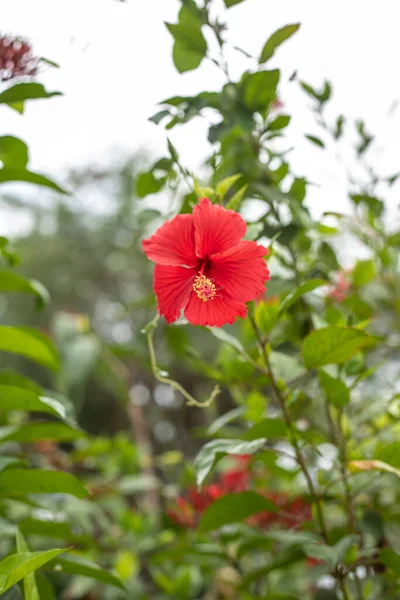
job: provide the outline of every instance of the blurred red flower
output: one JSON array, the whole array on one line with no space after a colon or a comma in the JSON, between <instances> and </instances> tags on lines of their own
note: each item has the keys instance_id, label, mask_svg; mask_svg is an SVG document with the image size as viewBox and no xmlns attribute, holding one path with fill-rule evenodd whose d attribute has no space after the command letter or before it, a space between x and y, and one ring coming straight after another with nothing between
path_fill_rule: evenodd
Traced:
<instances>
[{"instance_id":1,"label":"blurred red flower","mask_svg":"<svg viewBox=\"0 0 400 600\"><path fill-rule=\"evenodd\" d=\"M349 273L348 271L340 271L335 285L328 294L328 297L335 301L339 303L343 302L347 297L351 289L352 284L348 277Z\"/></svg>"},{"instance_id":2,"label":"blurred red flower","mask_svg":"<svg viewBox=\"0 0 400 600\"><path fill-rule=\"evenodd\" d=\"M241 241L246 232L246 224L243 218L236 212L211 203L208 198L202 198L194 209L193 214L178 215L161 226L152 237L143 241L143 249L148 258L156 263L154 274L154 287L158 302L158 310L170 324L178 319L183 308L188 321L194 325L213 326L220 327L225 324L232 324L237 317L245 317L247 310L246 303L265 291L265 283L269 278L269 273L264 257L268 252L267 248L252 241Z\"/></svg>"},{"instance_id":3,"label":"blurred red flower","mask_svg":"<svg viewBox=\"0 0 400 600\"><path fill-rule=\"evenodd\" d=\"M17 77L31 76L36 74L38 66L38 60L33 54L31 45L26 41L14 37L2 36L0 39L0 81L7 81Z\"/></svg>"}]
</instances>

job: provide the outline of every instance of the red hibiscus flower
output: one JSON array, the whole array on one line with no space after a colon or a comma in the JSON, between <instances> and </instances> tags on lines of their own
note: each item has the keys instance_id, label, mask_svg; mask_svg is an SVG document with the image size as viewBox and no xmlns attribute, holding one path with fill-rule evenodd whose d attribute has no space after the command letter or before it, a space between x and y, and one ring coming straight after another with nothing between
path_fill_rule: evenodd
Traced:
<instances>
[{"instance_id":1,"label":"red hibiscus flower","mask_svg":"<svg viewBox=\"0 0 400 600\"><path fill-rule=\"evenodd\" d=\"M143 241L143 249L148 258L156 263L154 274L154 287L158 302L158 310L170 324L178 319L183 308L187 320L194 325L213 326L220 327L225 324L232 324L238 316L245 317L247 311L246 302L251 301L265 290L265 283L269 278L269 273L264 257L268 252L267 248L252 241L241 241L246 232L246 223L238 213L218 205L213 205L208 198L204 198L196 205L192 214L178 215L162 225L152 237Z\"/></svg>"}]
</instances>

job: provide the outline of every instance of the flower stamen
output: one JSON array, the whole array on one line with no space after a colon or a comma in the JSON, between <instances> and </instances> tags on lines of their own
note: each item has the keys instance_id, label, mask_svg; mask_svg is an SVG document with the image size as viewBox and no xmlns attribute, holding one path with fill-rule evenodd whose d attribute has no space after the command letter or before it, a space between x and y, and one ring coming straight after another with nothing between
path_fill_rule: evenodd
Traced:
<instances>
[{"instance_id":1,"label":"flower stamen","mask_svg":"<svg viewBox=\"0 0 400 600\"><path fill-rule=\"evenodd\" d=\"M217 289L214 282L214 279L210 279L200 272L195 278L193 285L193 289L196 294L198 298L204 302L214 299L216 295Z\"/></svg>"}]
</instances>

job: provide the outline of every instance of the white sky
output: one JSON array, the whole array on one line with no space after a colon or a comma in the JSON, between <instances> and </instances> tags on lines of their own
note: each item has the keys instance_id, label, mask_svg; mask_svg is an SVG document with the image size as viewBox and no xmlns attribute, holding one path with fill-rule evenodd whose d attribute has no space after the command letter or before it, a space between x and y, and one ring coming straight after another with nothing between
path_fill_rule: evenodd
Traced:
<instances>
[{"instance_id":1,"label":"white sky","mask_svg":"<svg viewBox=\"0 0 400 600\"><path fill-rule=\"evenodd\" d=\"M0 0L2 31L31 38L36 53L61 64L60 70L50 69L39 77L49 90L62 90L64 97L28 103L24 117L6 108L1 110L1 132L19 136L29 144L31 152L31 168L61 180L67 167L112 160L116 151L132 152L143 147L156 158L166 153L165 131L146 120L157 110L157 102L171 95L192 94L202 90L219 89L224 82L223 74L213 65L205 62L199 70L182 75L177 74L171 59L172 39L162 21L175 21L179 3L174 0L45 0ZM400 109L388 120L388 110L400 96L398 61L400 54L400 37L398 33L398 0L382 0L378 3L371 0L248 0L226 12L230 40L252 53L258 54L263 44L272 32L286 23L302 22L301 30L277 52L269 66L281 68L285 79L296 69L300 78L318 87L325 77L333 82L334 92L331 114L365 119L368 130L379 134L379 146L373 155L376 170L388 175L400 170ZM293 147L292 162L298 175L305 175L319 185L310 191L309 202L315 212L346 209L346 168L352 158L344 149L341 166L336 166L334 150L322 151L303 139L303 133L319 134L307 108L310 103L294 84L281 86L280 95L293 119L290 129L290 142ZM186 165L197 171L208 150L204 125L197 121L170 131L170 137L182 155ZM17 225L7 213L0 220L0 233L10 233ZM245 66L240 54L235 53L232 73L239 76ZM394 186L388 201L393 211L398 204L398 187Z\"/></svg>"}]
</instances>

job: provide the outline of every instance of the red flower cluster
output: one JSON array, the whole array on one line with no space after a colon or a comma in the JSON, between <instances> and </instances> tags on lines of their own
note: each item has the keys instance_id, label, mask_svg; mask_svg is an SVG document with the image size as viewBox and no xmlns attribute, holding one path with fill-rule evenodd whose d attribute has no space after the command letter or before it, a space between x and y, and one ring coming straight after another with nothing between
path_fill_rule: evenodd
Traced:
<instances>
[{"instance_id":1,"label":"red flower cluster","mask_svg":"<svg viewBox=\"0 0 400 600\"><path fill-rule=\"evenodd\" d=\"M221 497L229 493L242 492L251 488L251 475L248 467L249 457L237 457L242 464L235 468L225 471L216 482L205 487L199 492L195 487L190 487L185 495L177 498L174 506L167 510L167 514L173 522L185 529L196 528L199 518L210 505ZM279 512L264 511L249 518L247 522L252 526L268 528L274 525L286 528L294 528L312 519L311 505L299 496L290 500L287 494L279 491L273 492L260 492L279 508Z\"/></svg>"},{"instance_id":2,"label":"red flower cluster","mask_svg":"<svg viewBox=\"0 0 400 600\"><path fill-rule=\"evenodd\" d=\"M340 303L344 301L347 297L351 289L352 284L348 277L349 271L340 271L335 285L328 294L328 297L336 302Z\"/></svg>"},{"instance_id":3,"label":"red flower cluster","mask_svg":"<svg viewBox=\"0 0 400 600\"><path fill-rule=\"evenodd\" d=\"M152 237L143 241L143 249L148 258L156 263L154 274L154 287L158 302L158 310L170 324L178 319L183 308L186 319L193 325L213 326L220 327L225 324L232 324L238 316L245 317L247 310L246 303L265 291L265 284L269 277L269 273L264 257L268 252L267 248L252 241L241 241L245 234L247 226L243 218L236 212L211 203L209 199L204 198L196 205L192 214L178 215L161 226Z\"/></svg>"},{"instance_id":4,"label":"red flower cluster","mask_svg":"<svg viewBox=\"0 0 400 600\"><path fill-rule=\"evenodd\" d=\"M38 66L38 59L33 55L31 45L27 42L18 38L4 36L0 38L0 81L7 81L16 77L31 76L36 74Z\"/></svg>"}]
</instances>

